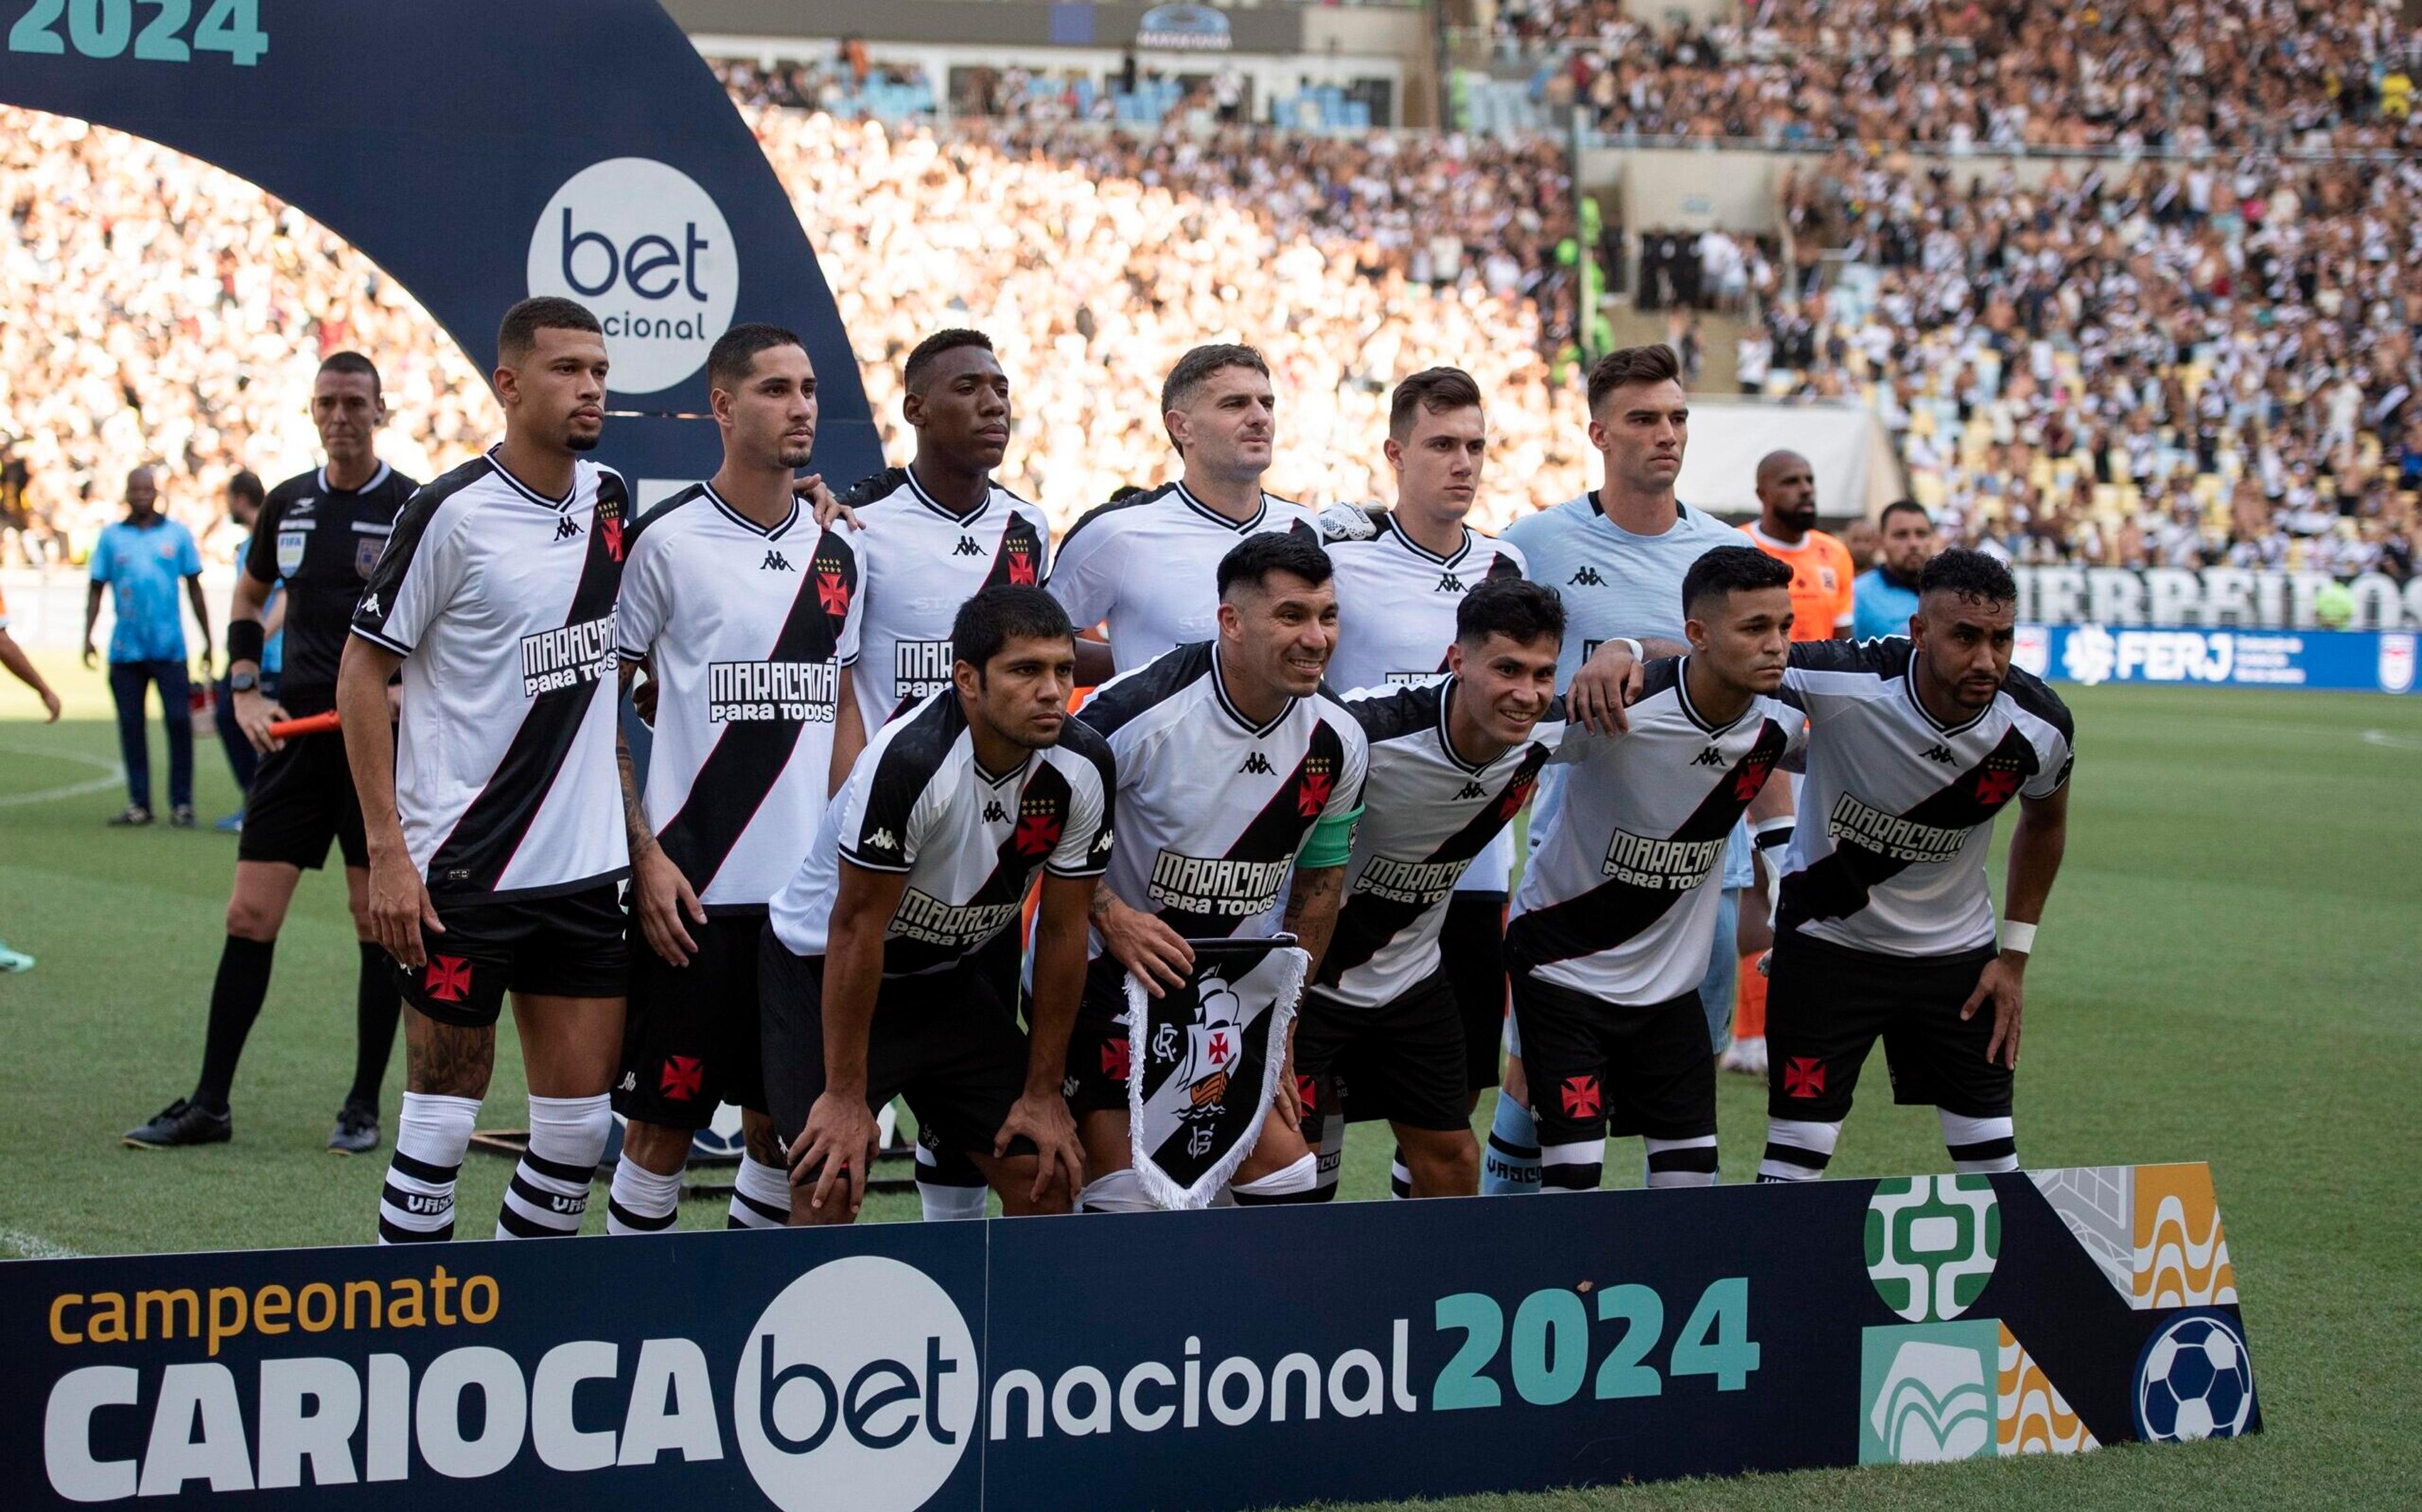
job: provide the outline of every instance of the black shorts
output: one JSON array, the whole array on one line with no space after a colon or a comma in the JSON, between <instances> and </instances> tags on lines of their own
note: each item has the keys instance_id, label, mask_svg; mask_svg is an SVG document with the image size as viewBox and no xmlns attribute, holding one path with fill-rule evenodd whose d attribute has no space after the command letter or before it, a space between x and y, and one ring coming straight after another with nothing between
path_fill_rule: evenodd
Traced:
<instances>
[{"instance_id":1,"label":"black shorts","mask_svg":"<svg viewBox=\"0 0 2422 1512\"><path fill-rule=\"evenodd\" d=\"M1502 1037L1507 1007L1507 971L1502 949L1506 893L1456 891L1449 899L1439 939L1442 965L1460 1012L1463 1030L1467 1092L1472 1094L1500 1083Z\"/></svg>"},{"instance_id":2,"label":"black shorts","mask_svg":"<svg viewBox=\"0 0 2422 1512\"><path fill-rule=\"evenodd\" d=\"M1327 1115L1340 1111L1337 1094L1341 1072L1349 1085L1354 1120L1385 1119L1422 1130L1455 1130L1470 1128L1464 1065L1465 1036L1461 1009L1444 971L1420 982L1391 1002L1372 1008L1344 1005L1315 990L1306 994L1295 1031L1295 1062L1299 1092L1309 1092L1304 1137L1309 1144L1320 1143Z\"/></svg>"},{"instance_id":3,"label":"black shorts","mask_svg":"<svg viewBox=\"0 0 2422 1512\"><path fill-rule=\"evenodd\" d=\"M628 930L626 946L630 964L621 1068L612 1097L614 1110L625 1117L666 1127L694 1130L708 1127L719 1104L729 1102L763 1114L766 1110L762 1065L759 985L760 938L765 928L764 910L713 915L704 926L684 925L699 948L685 966L671 966L648 943L635 922Z\"/></svg>"},{"instance_id":4,"label":"black shorts","mask_svg":"<svg viewBox=\"0 0 2422 1512\"><path fill-rule=\"evenodd\" d=\"M2013 1110L2012 1070L1985 1057L1994 1021L1989 1008L1963 1021L1958 1013L1996 950L1990 946L1944 957L1905 958L1855 950L1790 931L1778 937L1771 957L1768 995L1769 1117L1836 1123L1848 1114L1861 1068L1879 1036L1882 1038L1895 1103L1936 1106L1968 1117L2006 1117Z\"/></svg>"},{"instance_id":5,"label":"black shorts","mask_svg":"<svg viewBox=\"0 0 2422 1512\"><path fill-rule=\"evenodd\" d=\"M1541 1145L1549 1146L1635 1134L1663 1139L1695 1139L1716 1133L1716 1066L1697 989L1648 1007L1614 1005L1563 986L1542 981L1518 969L1512 973L1511 989Z\"/></svg>"},{"instance_id":6,"label":"black shorts","mask_svg":"<svg viewBox=\"0 0 2422 1512\"><path fill-rule=\"evenodd\" d=\"M306 869L322 868L333 840L348 867L367 867L368 858L363 821L341 733L332 731L293 738L261 760L246 800L237 852L241 861L281 863Z\"/></svg>"},{"instance_id":7,"label":"black shorts","mask_svg":"<svg viewBox=\"0 0 2422 1512\"><path fill-rule=\"evenodd\" d=\"M581 998L621 998L626 992L628 966L618 883L607 882L552 896L498 902L434 902L444 933L421 932L427 964L418 970L397 965L403 1000L433 1020L463 1026L492 1026L498 1019L506 992Z\"/></svg>"},{"instance_id":8,"label":"black shorts","mask_svg":"<svg viewBox=\"0 0 2422 1512\"><path fill-rule=\"evenodd\" d=\"M895 1097L904 1098L937 1153L991 1154L1002 1123L1024 1091L1029 1055L1028 1039L1000 998L995 974L966 959L951 969L917 976L886 978L879 989L870 1028L866 1097L870 1110L878 1112ZM786 1142L796 1139L826 1083L822 998L825 958L794 955L768 927L762 932L759 975L764 1086L775 1127ZM1032 1142L1020 1138L1010 1146L1010 1154L1033 1154Z\"/></svg>"},{"instance_id":9,"label":"black shorts","mask_svg":"<svg viewBox=\"0 0 2422 1512\"><path fill-rule=\"evenodd\" d=\"M1113 957L1106 953L1090 961L1066 1057L1062 1092L1076 1117L1101 1111L1125 1112L1128 1108L1129 1007L1124 989L1127 974Z\"/></svg>"}]
</instances>

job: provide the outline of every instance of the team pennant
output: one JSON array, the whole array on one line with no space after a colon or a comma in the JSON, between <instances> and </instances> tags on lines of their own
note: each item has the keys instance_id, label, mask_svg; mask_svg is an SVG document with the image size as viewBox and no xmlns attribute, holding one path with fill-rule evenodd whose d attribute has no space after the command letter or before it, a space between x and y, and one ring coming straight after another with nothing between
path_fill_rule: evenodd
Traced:
<instances>
[{"instance_id":1,"label":"team pennant","mask_svg":"<svg viewBox=\"0 0 2422 1512\"><path fill-rule=\"evenodd\" d=\"M1125 981L1134 1053L1127 1066L1132 1162L1156 1204L1170 1209L1201 1209L1216 1196L1255 1145L1284 1061L1287 1036L1310 959L1289 934L1266 939L1190 941L1196 963L1186 984L1154 999L1132 973Z\"/></svg>"}]
</instances>

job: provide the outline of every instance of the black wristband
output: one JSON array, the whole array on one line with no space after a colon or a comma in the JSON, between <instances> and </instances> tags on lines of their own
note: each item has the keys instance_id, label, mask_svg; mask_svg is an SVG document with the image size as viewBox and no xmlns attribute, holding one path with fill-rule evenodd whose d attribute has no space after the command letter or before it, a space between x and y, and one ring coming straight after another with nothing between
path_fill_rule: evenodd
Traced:
<instances>
[{"instance_id":1,"label":"black wristband","mask_svg":"<svg viewBox=\"0 0 2422 1512\"><path fill-rule=\"evenodd\" d=\"M258 666L263 657L266 639L262 624L258 620L238 618L228 622L226 638L229 662L250 661Z\"/></svg>"}]
</instances>

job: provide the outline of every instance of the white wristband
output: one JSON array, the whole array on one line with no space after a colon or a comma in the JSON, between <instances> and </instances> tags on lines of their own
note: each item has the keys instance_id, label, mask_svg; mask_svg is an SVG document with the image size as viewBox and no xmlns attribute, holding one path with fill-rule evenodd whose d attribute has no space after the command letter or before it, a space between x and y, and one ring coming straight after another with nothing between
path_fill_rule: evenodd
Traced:
<instances>
[{"instance_id":1,"label":"white wristband","mask_svg":"<svg viewBox=\"0 0 2422 1512\"><path fill-rule=\"evenodd\" d=\"M1626 647L1635 662L1646 661L1644 648L1638 639L1628 637L1612 637L1606 644L1622 646Z\"/></svg>"},{"instance_id":2,"label":"white wristband","mask_svg":"<svg viewBox=\"0 0 2422 1512\"><path fill-rule=\"evenodd\" d=\"M2005 920L2000 930L2000 947L2003 951L2028 954L2032 953L2037 930L2037 924Z\"/></svg>"}]
</instances>

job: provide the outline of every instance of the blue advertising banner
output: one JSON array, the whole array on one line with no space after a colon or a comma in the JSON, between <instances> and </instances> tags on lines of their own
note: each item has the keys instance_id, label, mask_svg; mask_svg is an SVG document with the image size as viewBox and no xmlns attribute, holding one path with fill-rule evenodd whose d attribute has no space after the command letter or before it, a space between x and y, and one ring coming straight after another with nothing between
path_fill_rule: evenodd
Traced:
<instances>
[{"instance_id":1,"label":"blue advertising banner","mask_svg":"<svg viewBox=\"0 0 2422 1512\"><path fill-rule=\"evenodd\" d=\"M168 1495L322 1507L451 1507L733 1505L866 1512L1093 1505L1219 1509L2088 1449L2113 1442L2238 1436L2263 1425L2210 1171L2199 1164L1681 1191L777 1232L12 1262L0 1266L0 1475L34 1506Z\"/></svg>"},{"instance_id":2,"label":"blue advertising banner","mask_svg":"<svg viewBox=\"0 0 2422 1512\"><path fill-rule=\"evenodd\" d=\"M2046 679L2093 685L2110 682L2212 685L2407 694L2416 691L2417 632L2168 629L2021 624L2013 652L2013 663Z\"/></svg>"}]
</instances>

